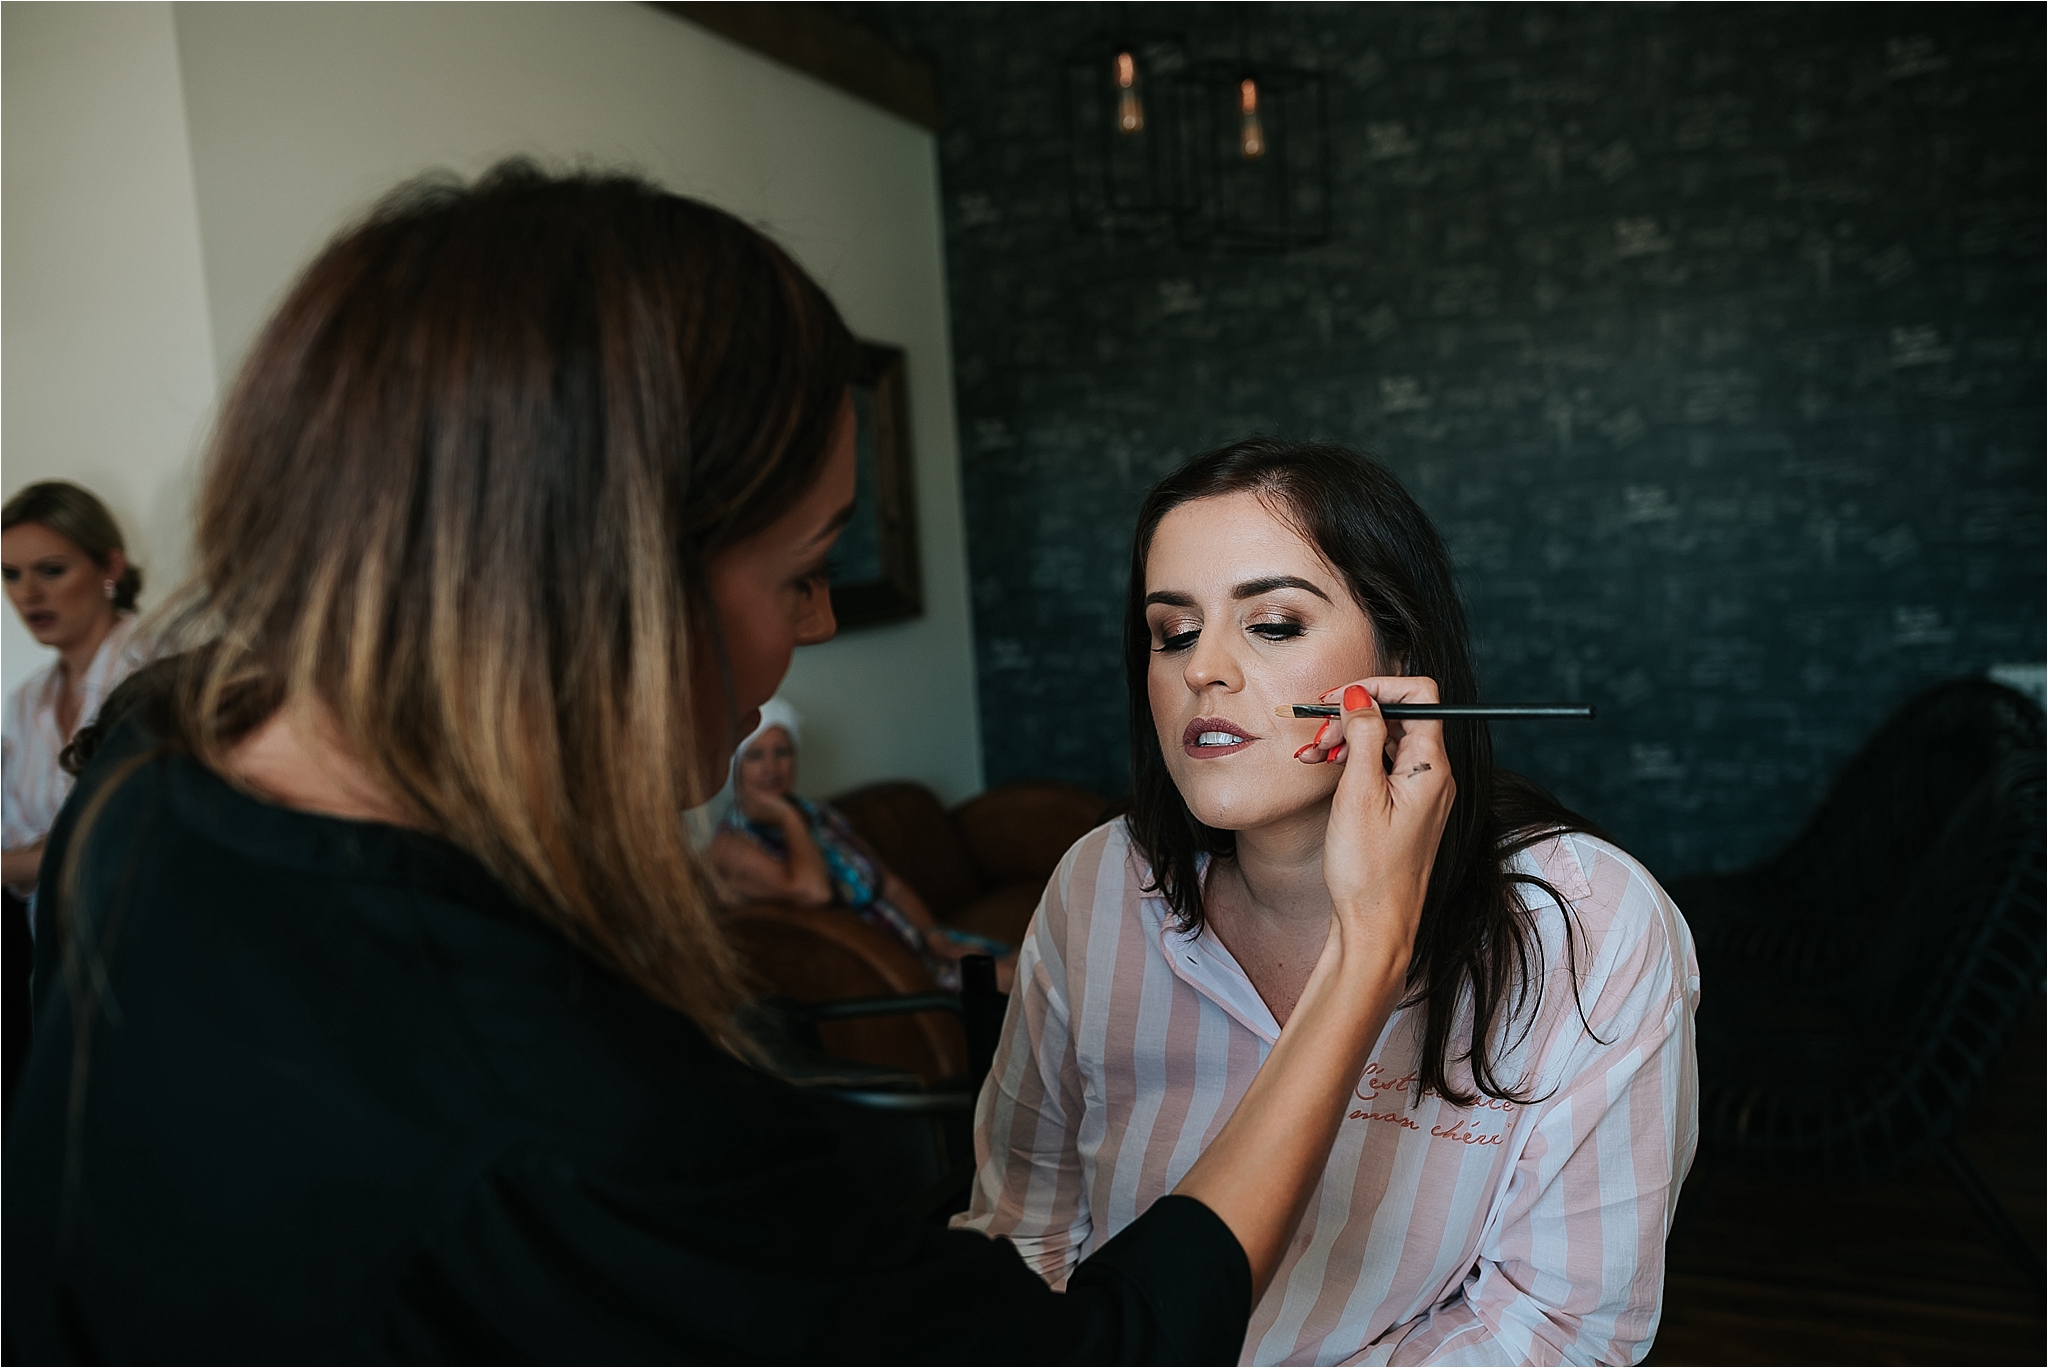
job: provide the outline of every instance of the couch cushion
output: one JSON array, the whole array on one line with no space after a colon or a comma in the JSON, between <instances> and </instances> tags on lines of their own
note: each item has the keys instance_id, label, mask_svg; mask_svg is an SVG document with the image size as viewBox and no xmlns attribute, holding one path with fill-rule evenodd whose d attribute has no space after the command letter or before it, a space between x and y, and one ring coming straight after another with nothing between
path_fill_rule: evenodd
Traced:
<instances>
[{"instance_id":1,"label":"couch cushion","mask_svg":"<svg viewBox=\"0 0 2048 1368\"><path fill-rule=\"evenodd\" d=\"M908 781L886 781L861 787L830 801L889 867L919 894L936 917L942 918L966 904L980 891L981 881L936 796L923 785Z\"/></svg>"},{"instance_id":2,"label":"couch cushion","mask_svg":"<svg viewBox=\"0 0 2048 1368\"><path fill-rule=\"evenodd\" d=\"M1027 781L998 786L962 803L952 812L952 822L984 889L1012 882L1034 885L1034 900L1068 849L1102 820L1108 801L1082 787L1051 781Z\"/></svg>"}]
</instances>

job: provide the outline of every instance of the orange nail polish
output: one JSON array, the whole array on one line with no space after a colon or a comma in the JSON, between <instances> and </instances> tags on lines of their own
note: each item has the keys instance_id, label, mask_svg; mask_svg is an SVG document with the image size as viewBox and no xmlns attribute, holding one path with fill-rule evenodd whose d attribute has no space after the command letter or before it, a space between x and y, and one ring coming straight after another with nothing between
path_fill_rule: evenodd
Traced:
<instances>
[{"instance_id":1,"label":"orange nail polish","mask_svg":"<svg viewBox=\"0 0 2048 1368\"><path fill-rule=\"evenodd\" d=\"M1343 705L1347 711L1358 711L1370 709L1372 702L1372 697L1362 685L1350 685L1345 690Z\"/></svg>"},{"instance_id":2,"label":"orange nail polish","mask_svg":"<svg viewBox=\"0 0 2048 1368\"><path fill-rule=\"evenodd\" d=\"M1311 745L1318 746L1322 744L1334 720L1333 718L1325 718L1319 727Z\"/></svg>"},{"instance_id":3,"label":"orange nail polish","mask_svg":"<svg viewBox=\"0 0 2048 1368\"><path fill-rule=\"evenodd\" d=\"M1312 742L1298 749L1294 754L1294 758L1298 760L1304 755L1316 749L1316 743Z\"/></svg>"}]
</instances>

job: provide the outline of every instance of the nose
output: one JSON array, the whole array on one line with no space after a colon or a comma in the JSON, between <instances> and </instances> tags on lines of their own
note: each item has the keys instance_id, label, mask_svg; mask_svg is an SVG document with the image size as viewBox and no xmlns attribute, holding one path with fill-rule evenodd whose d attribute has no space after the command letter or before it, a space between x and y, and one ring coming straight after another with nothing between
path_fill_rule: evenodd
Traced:
<instances>
[{"instance_id":1,"label":"nose","mask_svg":"<svg viewBox=\"0 0 2048 1368\"><path fill-rule=\"evenodd\" d=\"M1203 628L1184 668L1184 680L1191 691L1199 693L1209 687L1220 687L1226 692L1238 692L1243 686L1243 674L1239 663L1229 646L1230 634L1227 629L1213 624Z\"/></svg>"},{"instance_id":2,"label":"nose","mask_svg":"<svg viewBox=\"0 0 2048 1368\"><path fill-rule=\"evenodd\" d=\"M795 639L797 645L802 646L821 644L836 636L836 617L832 608L829 591L823 591L818 594L813 605L807 607L798 623Z\"/></svg>"}]
</instances>

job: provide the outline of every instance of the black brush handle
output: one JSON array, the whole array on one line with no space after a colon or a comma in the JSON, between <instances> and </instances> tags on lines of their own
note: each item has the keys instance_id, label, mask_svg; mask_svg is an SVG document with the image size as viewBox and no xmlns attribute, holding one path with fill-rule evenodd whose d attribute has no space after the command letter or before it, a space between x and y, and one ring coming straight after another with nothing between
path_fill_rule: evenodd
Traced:
<instances>
[{"instance_id":1,"label":"black brush handle","mask_svg":"<svg viewBox=\"0 0 2048 1368\"><path fill-rule=\"evenodd\" d=\"M1378 706L1387 720L1437 720L1460 719L1494 721L1561 718L1590 719L1596 716L1591 705L1557 704L1509 705L1385 703ZM1312 718L1342 716L1343 709L1338 704L1292 705L1293 717Z\"/></svg>"}]
</instances>

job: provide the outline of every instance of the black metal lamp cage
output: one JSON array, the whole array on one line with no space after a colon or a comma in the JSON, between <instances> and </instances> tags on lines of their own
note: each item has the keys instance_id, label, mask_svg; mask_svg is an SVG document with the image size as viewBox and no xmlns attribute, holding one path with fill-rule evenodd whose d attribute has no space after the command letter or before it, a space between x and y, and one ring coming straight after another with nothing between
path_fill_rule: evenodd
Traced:
<instances>
[{"instance_id":1,"label":"black metal lamp cage","mask_svg":"<svg viewBox=\"0 0 2048 1368\"><path fill-rule=\"evenodd\" d=\"M1282 251L1328 241L1332 231L1330 156L1326 80L1320 73L1277 64L1219 61L1192 65L1174 80L1176 233L1181 244L1248 251Z\"/></svg>"},{"instance_id":2,"label":"black metal lamp cage","mask_svg":"<svg viewBox=\"0 0 2048 1368\"><path fill-rule=\"evenodd\" d=\"M1159 229L1169 225L1183 247L1246 251L1283 251L1327 241L1333 231L1326 80L1320 73L1286 65L1238 59L1190 63L1178 35L1098 32L1069 52L1062 66L1062 100L1067 134L1069 207L1076 228L1091 232Z\"/></svg>"},{"instance_id":3,"label":"black metal lamp cage","mask_svg":"<svg viewBox=\"0 0 2048 1368\"><path fill-rule=\"evenodd\" d=\"M1178 36L1100 32L1070 50L1062 65L1062 98L1067 133L1070 212L1077 227L1087 231L1145 228L1171 221L1177 206L1170 81L1186 66L1183 46Z\"/></svg>"}]
</instances>

